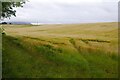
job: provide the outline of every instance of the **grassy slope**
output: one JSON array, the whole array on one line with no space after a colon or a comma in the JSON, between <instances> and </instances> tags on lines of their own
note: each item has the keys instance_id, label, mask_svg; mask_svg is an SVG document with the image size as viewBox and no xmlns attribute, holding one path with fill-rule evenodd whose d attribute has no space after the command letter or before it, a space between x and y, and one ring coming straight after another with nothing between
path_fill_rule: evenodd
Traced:
<instances>
[{"instance_id":1,"label":"grassy slope","mask_svg":"<svg viewBox=\"0 0 120 80\"><path fill-rule=\"evenodd\" d=\"M113 23L109 23L105 24L106 23L102 24L91 24L85 26L84 24L82 25L56 25L48 25L52 27L50 27L44 28L44 26L39 28L37 27L33 29L34 28L27 28L29 27L14 29L13 27L13 31L10 27L6 28L6 31L11 35L9 36L3 36L3 77L56 77L70 77L68 78L75 77L117 77L118 72L117 71L117 65L118 67L117 60L117 54L115 48L116 45L117 47L116 32L117 28L115 28L112 26L117 24ZM110 26L110 28L106 30L100 28L100 25L103 26ZM14 31L20 32L18 31L21 30L24 32L18 34ZM85 35L86 33L86 37L82 37L77 34L81 34ZM107 48L111 48L111 50L104 50L103 47ZM100 34L101 33L97 32L101 30L103 32L104 30L104 33ZM26 35L25 31L30 33L29 34ZM10 37L10 36L14 36L15 34L16 38L14 37ZM92 31L94 32L87 32L89 31L93 30ZM107 37L106 38L103 36L107 35ZM44 33L45 30L48 33ZM38 33L36 34L36 36L34 32ZM89 36L94 35L94 37ZM100 29L95 29L95 28L99 28ZM81 30L79 29L83 29L83 31ZM49 35L47 34L51 34L51 36ZM115 36L111 36L111 34L113 35ZM102 39L99 37L103 37ZM99 25L98 27L95 26ZM110 47L108 46L113 45ZM88 27L90 26L91 28ZM72 32L69 31L71 30Z\"/></svg>"}]
</instances>

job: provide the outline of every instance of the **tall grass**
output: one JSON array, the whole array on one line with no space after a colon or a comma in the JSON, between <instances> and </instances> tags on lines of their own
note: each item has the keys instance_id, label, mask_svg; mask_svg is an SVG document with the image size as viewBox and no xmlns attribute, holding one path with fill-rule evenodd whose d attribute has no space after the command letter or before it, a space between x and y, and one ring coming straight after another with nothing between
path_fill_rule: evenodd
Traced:
<instances>
[{"instance_id":1,"label":"tall grass","mask_svg":"<svg viewBox=\"0 0 120 80\"><path fill-rule=\"evenodd\" d=\"M115 55L109 56L111 55L106 55L109 53L105 53L102 51L84 51L84 48L82 51L75 45L78 45L74 39L72 39L70 40L71 44L63 47L57 47L57 48L49 44L40 45L42 44L40 44L36 46L31 46L34 50L33 52L30 52L27 47L28 46L30 46L28 42L28 45L20 40L22 39L10 37L5 36L4 38L3 36L3 77L6 78L17 77L22 78L26 77L30 78L33 77L33 78L37 77L46 78L44 77L53 78L93 78L97 77L95 78L104 77L102 78L109 77L113 77L111 78L117 77L118 72L117 71L117 65L118 67L117 60L118 60ZM71 47L69 48L67 47L71 45ZM27 46L24 46L25 45Z\"/></svg>"},{"instance_id":2,"label":"tall grass","mask_svg":"<svg viewBox=\"0 0 120 80\"><path fill-rule=\"evenodd\" d=\"M94 24L79 24L57 25L47 25L37 26L35 27L31 25L4 25L5 30L7 35L3 35L3 49L2 47L3 55L3 78L117 78L118 76L118 37L117 33L118 34L117 30L118 30L116 23L98 23Z\"/></svg>"}]
</instances>

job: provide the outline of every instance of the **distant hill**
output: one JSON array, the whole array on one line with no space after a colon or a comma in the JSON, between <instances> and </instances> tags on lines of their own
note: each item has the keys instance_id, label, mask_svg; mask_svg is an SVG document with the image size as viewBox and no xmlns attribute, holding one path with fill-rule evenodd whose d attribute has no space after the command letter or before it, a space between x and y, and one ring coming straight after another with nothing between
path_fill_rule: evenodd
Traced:
<instances>
[{"instance_id":1,"label":"distant hill","mask_svg":"<svg viewBox=\"0 0 120 80\"><path fill-rule=\"evenodd\" d=\"M29 22L6 22L7 24L11 24L9 23L14 24L32 24ZM3 23L2 21L1 23Z\"/></svg>"},{"instance_id":2,"label":"distant hill","mask_svg":"<svg viewBox=\"0 0 120 80\"><path fill-rule=\"evenodd\" d=\"M17 24L30 24L32 23L26 22L10 22L8 23Z\"/></svg>"}]
</instances>

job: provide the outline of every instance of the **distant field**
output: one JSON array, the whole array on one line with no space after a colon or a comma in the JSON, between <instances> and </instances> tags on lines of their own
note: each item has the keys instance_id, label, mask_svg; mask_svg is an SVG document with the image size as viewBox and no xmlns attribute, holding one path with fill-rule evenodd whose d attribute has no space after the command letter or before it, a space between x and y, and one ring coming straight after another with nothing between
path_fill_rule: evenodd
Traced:
<instances>
[{"instance_id":1,"label":"distant field","mask_svg":"<svg viewBox=\"0 0 120 80\"><path fill-rule=\"evenodd\" d=\"M110 77L114 78L118 77L118 23L97 23L93 24L61 24L41 25L37 26L31 25L2 25L6 32L6 35L3 35L3 77L7 78L10 77L15 77L22 78L26 77L31 78L39 77L44 78L93 78L110 78Z\"/></svg>"}]
</instances>

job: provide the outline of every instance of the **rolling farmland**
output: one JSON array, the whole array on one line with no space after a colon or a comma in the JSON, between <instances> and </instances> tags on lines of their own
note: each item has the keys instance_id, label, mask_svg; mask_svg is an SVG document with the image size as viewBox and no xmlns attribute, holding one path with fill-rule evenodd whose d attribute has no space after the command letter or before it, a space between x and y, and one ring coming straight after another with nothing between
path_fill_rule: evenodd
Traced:
<instances>
[{"instance_id":1,"label":"rolling farmland","mask_svg":"<svg viewBox=\"0 0 120 80\"><path fill-rule=\"evenodd\" d=\"M3 53L3 77L6 78L26 78L24 77L31 78L110 78L114 78L118 77L118 23L112 22L110 23L105 23L73 24L57 24L25 25L3 25L4 30L5 28L6 35L3 35L3 49L2 47Z\"/></svg>"}]
</instances>

